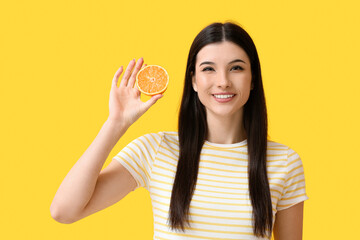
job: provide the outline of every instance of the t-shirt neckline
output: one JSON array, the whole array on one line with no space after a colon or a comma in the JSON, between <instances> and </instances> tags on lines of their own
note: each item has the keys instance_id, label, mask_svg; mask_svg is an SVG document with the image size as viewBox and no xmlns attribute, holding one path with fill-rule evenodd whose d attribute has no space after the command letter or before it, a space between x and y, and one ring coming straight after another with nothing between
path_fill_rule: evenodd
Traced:
<instances>
[{"instance_id":1,"label":"t-shirt neckline","mask_svg":"<svg viewBox=\"0 0 360 240\"><path fill-rule=\"evenodd\" d=\"M213 143L206 140L205 141L206 144L214 147L223 148L233 148L245 146L247 143L247 139L244 140L240 142L229 144L227 144Z\"/></svg>"}]
</instances>

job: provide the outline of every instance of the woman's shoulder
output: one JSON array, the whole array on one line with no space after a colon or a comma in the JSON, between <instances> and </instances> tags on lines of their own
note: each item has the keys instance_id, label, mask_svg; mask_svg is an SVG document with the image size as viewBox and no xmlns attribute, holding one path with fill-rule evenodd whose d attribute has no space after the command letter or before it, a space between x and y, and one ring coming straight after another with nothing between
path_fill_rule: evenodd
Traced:
<instances>
[{"instance_id":1,"label":"woman's shoulder","mask_svg":"<svg viewBox=\"0 0 360 240\"><path fill-rule=\"evenodd\" d=\"M284 144L277 141L272 140L268 139L267 142L267 146L268 150L270 148L276 150L285 150L289 148L288 146Z\"/></svg>"},{"instance_id":2,"label":"woman's shoulder","mask_svg":"<svg viewBox=\"0 0 360 240\"><path fill-rule=\"evenodd\" d=\"M267 145L267 150L270 151L274 152L275 151L287 153L288 157L294 155L298 155L296 151L291 148L290 146L283 143L277 142L279 141L269 140L268 138Z\"/></svg>"},{"instance_id":3,"label":"woman's shoulder","mask_svg":"<svg viewBox=\"0 0 360 240\"><path fill-rule=\"evenodd\" d=\"M165 142L168 141L178 142L178 132L172 131L158 131L160 132L155 132L146 134L140 137L141 138L153 139L157 142L159 143L165 141Z\"/></svg>"},{"instance_id":4,"label":"woman's shoulder","mask_svg":"<svg viewBox=\"0 0 360 240\"><path fill-rule=\"evenodd\" d=\"M170 141L178 143L179 139L178 134L178 132L174 131L164 131L157 133L160 134L163 136L163 140L166 141Z\"/></svg>"},{"instance_id":5,"label":"woman's shoulder","mask_svg":"<svg viewBox=\"0 0 360 240\"><path fill-rule=\"evenodd\" d=\"M176 131L163 131L158 133L161 133L165 136L173 137L178 138L178 132Z\"/></svg>"}]
</instances>

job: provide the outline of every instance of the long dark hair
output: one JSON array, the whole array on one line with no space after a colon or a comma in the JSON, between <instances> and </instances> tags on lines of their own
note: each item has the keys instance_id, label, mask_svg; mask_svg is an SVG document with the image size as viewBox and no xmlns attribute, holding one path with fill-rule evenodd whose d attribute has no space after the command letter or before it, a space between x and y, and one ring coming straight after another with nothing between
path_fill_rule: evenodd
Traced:
<instances>
[{"instance_id":1,"label":"long dark hair","mask_svg":"<svg viewBox=\"0 0 360 240\"><path fill-rule=\"evenodd\" d=\"M208 129L205 109L198 97L192 86L192 77L195 72L195 67L196 57L199 51L205 46L209 44L225 41L229 41L234 43L241 47L247 54L250 60L253 86L248 100L244 107L244 118L242 123L246 131L249 161L248 167L249 185L249 191L251 200L254 223L254 235L262 237L271 235L273 215L271 197L266 168L266 153L268 132L267 111L262 81L260 63L256 48L249 34L242 28L238 25L230 22L223 23L213 23L202 30L196 37L192 43L188 57L185 78L185 82L179 116L178 128L180 151L176 174L173 186L170 205L170 214L169 221L172 229L180 229L184 231L185 225L190 226L189 221L189 210L190 204L196 185L199 165L200 153L207 135Z\"/></svg>"}]
</instances>

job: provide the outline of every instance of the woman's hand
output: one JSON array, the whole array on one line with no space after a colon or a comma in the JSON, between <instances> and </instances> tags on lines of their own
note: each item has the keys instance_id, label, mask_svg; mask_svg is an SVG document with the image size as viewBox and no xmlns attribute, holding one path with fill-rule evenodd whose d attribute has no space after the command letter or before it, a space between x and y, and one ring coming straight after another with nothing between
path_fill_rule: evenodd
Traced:
<instances>
[{"instance_id":1,"label":"woman's hand","mask_svg":"<svg viewBox=\"0 0 360 240\"><path fill-rule=\"evenodd\" d=\"M108 120L120 123L122 125L127 128L131 125L154 104L154 103L163 96L160 94L156 95L146 102L141 102L140 97L141 93L135 85L136 77L137 74L142 67L143 63L143 58L140 58L136 64L135 59L131 60L125 71L118 88L117 86L118 80L123 71L123 66L120 67L115 74L113 79L110 93L109 106L109 115ZM135 69L132 71L133 67Z\"/></svg>"}]
</instances>

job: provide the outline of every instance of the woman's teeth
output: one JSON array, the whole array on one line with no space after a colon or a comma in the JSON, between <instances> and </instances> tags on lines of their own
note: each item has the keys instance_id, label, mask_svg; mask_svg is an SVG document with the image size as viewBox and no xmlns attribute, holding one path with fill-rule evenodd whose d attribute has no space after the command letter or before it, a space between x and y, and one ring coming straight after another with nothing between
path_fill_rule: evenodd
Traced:
<instances>
[{"instance_id":1,"label":"woman's teeth","mask_svg":"<svg viewBox=\"0 0 360 240\"><path fill-rule=\"evenodd\" d=\"M230 98L234 96L235 95L212 95L216 98L222 98L220 99Z\"/></svg>"}]
</instances>

